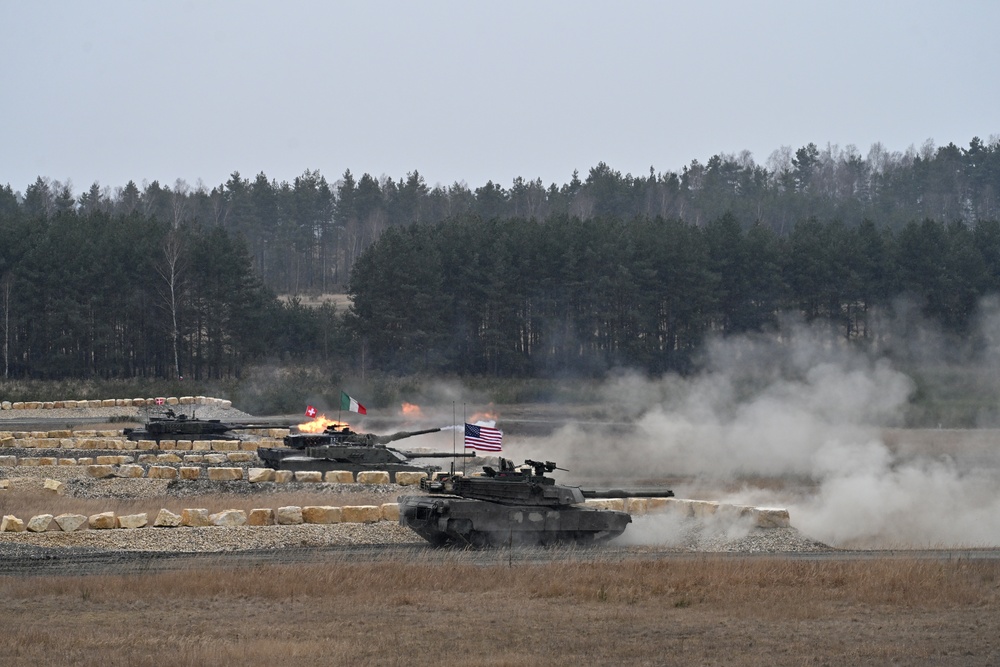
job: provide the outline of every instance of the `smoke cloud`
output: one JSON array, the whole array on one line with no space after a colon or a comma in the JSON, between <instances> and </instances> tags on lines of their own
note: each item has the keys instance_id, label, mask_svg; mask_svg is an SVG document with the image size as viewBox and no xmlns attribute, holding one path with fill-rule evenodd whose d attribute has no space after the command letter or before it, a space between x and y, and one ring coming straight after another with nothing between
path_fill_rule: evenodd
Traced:
<instances>
[{"instance_id":1,"label":"smoke cloud","mask_svg":"<svg viewBox=\"0 0 1000 667\"><path fill-rule=\"evenodd\" d=\"M722 339L708 345L701 374L691 378L668 377L656 380L624 373L604 386L604 414L561 428L550 437L517 439L505 444L508 456L559 461L576 483L652 483L673 479L676 496L733 503L788 508L793 525L809 537L836 546L858 548L972 546L1000 546L1000 439L972 448L969 435L984 436L984 432L900 430L918 387L916 381L884 355L863 353L832 331L787 322L778 335ZM908 368L914 364L949 365L953 375L967 369L981 379L984 368L995 368L1000 355L1000 311L994 302L983 305L978 343L964 351L967 368L942 336L924 327L913 327L911 310L899 330L913 332L887 337L897 358L905 353Z\"/></svg>"}]
</instances>

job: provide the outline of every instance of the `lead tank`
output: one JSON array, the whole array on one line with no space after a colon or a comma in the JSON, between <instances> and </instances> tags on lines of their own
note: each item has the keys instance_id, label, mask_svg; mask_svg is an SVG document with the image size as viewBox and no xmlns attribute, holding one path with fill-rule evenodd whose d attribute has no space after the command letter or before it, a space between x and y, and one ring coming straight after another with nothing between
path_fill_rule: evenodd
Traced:
<instances>
[{"instance_id":1,"label":"lead tank","mask_svg":"<svg viewBox=\"0 0 1000 667\"><path fill-rule=\"evenodd\" d=\"M474 457L475 453L463 453L406 451L387 446L391 442L420 435L442 431L441 427L416 431L403 431L385 435L353 432L348 426L330 426L321 433L314 434L306 433L290 434L284 438L285 448L258 448L258 455L264 464L277 470L314 471L346 470L354 473L365 471L387 471L391 481L395 482L395 474L402 471L432 473L441 469L437 466L412 464L413 459Z\"/></svg>"},{"instance_id":2,"label":"lead tank","mask_svg":"<svg viewBox=\"0 0 1000 667\"><path fill-rule=\"evenodd\" d=\"M584 506L584 500L592 498L673 497L673 490L662 488L624 489L589 489L559 484L545 474L558 469L555 463L527 460L524 466L515 467L511 461L501 457L498 470L485 465L482 476L443 475L439 480L421 480L420 488L428 494L399 496L400 524L407 526L434 545L454 545L458 546L547 545L563 543L591 544L612 539L623 533L632 518L627 512Z\"/></svg>"}]
</instances>

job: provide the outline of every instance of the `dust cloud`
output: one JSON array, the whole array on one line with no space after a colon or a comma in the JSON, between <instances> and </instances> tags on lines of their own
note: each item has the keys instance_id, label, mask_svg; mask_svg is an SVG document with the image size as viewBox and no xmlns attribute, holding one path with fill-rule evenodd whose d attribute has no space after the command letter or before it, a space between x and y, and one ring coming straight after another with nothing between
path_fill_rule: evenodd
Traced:
<instances>
[{"instance_id":1,"label":"dust cloud","mask_svg":"<svg viewBox=\"0 0 1000 667\"><path fill-rule=\"evenodd\" d=\"M953 446L944 430L931 447L908 446L907 438L919 432L900 428L918 386L888 358L845 344L836 332L787 322L778 335L722 339L708 345L701 373L694 377L653 379L626 373L605 384L603 392L604 419L567 425L548 437L517 440L504 447L510 456L558 461L578 483L676 480L676 496L789 509L793 526L812 538L839 547L875 548L1000 546L1000 441L979 449L975 460L965 460L962 446ZM946 341L924 327L892 339L895 354L926 363L959 363L955 358L944 361ZM980 371L1000 360L1000 311L994 303L984 306L978 347L964 357ZM669 540L669 526L651 529L651 539Z\"/></svg>"}]
</instances>

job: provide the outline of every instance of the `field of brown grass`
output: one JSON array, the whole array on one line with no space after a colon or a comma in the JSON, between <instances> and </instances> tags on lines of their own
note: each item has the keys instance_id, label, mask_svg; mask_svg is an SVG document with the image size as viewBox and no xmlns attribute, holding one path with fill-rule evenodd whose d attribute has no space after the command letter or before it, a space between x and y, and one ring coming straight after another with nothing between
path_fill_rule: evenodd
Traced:
<instances>
[{"instance_id":1,"label":"field of brown grass","mask_svg":"<svg viewBox=\"0 0 1000 667\"><path fill-rule=\"evenodd\" d=\"M1000 563L994 561L877 560L864 562L702 557L645 562L566 562L536 565L474 565L459 553L444 563L381 562L362 564L337 559L305 566L265 566L246 569L208 568L134 576L0 577L1 665L12 666L47 664L99 666L306 665L412 665L426 663L503 666L544 665L997 665L1000 659Z\"/></svg>"}]
</instances>

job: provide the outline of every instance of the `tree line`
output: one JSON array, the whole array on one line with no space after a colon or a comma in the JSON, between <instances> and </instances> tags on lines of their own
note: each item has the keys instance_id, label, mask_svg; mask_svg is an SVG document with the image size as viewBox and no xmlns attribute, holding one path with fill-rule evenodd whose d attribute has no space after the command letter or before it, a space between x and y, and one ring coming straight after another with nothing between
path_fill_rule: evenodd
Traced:
<instances>
[{"instance_id":1,"label":"tree line","mask_svg":"<svg viewBox=\"0 0 1000 667\"><path fill-rule=\"evenodd\" d=\"M560 215L545 220L464 218L440 223L389 229L358 258L349 284L354 308L346 319L371 366L401 372L421 371L528 376L601 373L616 367L639 368L651 373L689 370L707 336L776 330L785 312L835 328L847 340L883 346L886 335L870 315L878 309L892 309L901 296L919 305L922 315L948 332L963 336L971 332L980 298L1000 291L1000 222L984 220L972 228L960 222L912 221L896 232L867 220L854 227L809 219L796 224L785 237L760 224L745 228L729 213L700 226L667 217L583 218Z\"/></svg>"},{"instance_id":2,"label":"tree line","mask_svg":"<svg viewBox=\"0 0 1000 667\"><path fill-rule=\"evenodd\" d=\"M855 146L818 148L813 142L794 150L785 146L773 152L762 166L749 153L713 155L704 165L696 159L679 171L624 174L601 162L582 178L577 172L563 185L518 177L507 187L491 181L477 187L460 182L430 187L417 170L401 178L356 176L348 170L332 183L317 171L308 170L290 182L270 179L262 172L250 179L235 171L223 185L193 187L179 180L171 187L155 182L111 188L94 184L77 196L70 185L40 177L20 194L9 185L0 187L0 215L19 215L30 219L49 218L59 213L133 215L170 223L174 228L186 223L217 227L243 239L258 278L277 294L313 294L341 291L358 256L387 229L459 218L546 220L559 215L585 219L677 218L699 227L729 212L745 226L761 225L783 237L799 222L810 218L855 227L867 219L896 232L913 220L961 221L970 226L1000 217L1000 137L985 142L975 136L965 148L950 144L936 148L930 140L920 147L894 153L875 143L864 156Z\"/></svg>"}]
</instances>

